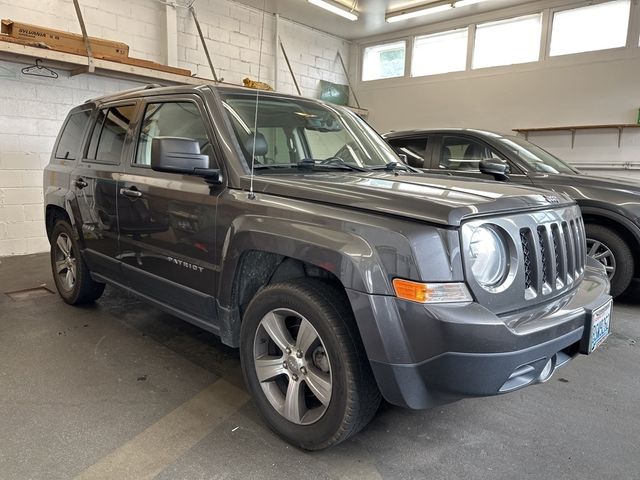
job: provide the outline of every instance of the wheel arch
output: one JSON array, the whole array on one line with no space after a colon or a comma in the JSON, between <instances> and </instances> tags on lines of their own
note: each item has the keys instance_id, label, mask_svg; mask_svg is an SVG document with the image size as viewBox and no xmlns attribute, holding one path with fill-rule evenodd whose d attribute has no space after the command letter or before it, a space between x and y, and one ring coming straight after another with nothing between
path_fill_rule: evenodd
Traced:
<instances>
[{"instance_id":1,"label":"wheel arch","mask_svg":"<svg viewBox=\"0 0 640 480\"><path fill-rule=\"evenodd\" d=\"M585 224L597 224L608 228L620 235L629 246L632 252L639 252L640 250L640 230L630 219L614 212L599 208L581 206L583 218ZM635 275L640 274L640 262L637 253L635 253Z\"/></svg>"},{"instance_id":2,"label":"wheel arch","mask_svg":"<svg viewBox=\"0 0 640 480\"><path fill-rule=\"evenodd\" d=\"M247 221L253 228L236 230L232 238L227 238L223 249L221 279L217 299L221 322L221 335L223 342L231 346L237 346L239 342L240 323L244 309L261 288L276 281L284 281L302 277L316 277L334 283L346 292L348 289L371 293L384 293L390 288L376 253L363 239L350 233L336 231L328 235L327 229L278 220L271 221L263 218L255 218Z\"/></svg>"}]
</instances>

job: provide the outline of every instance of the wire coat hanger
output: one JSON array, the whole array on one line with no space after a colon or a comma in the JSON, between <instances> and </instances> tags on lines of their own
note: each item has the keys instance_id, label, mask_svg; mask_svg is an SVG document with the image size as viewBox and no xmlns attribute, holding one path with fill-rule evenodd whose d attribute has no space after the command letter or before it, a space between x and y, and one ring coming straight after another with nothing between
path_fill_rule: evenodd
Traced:
<instances>
[{"instance_id":1,"label":"wire coat hanger","mask_svg":"<svg viewBox=\"0 0 640 480\"><path fill-rule=\"evenodd\" d=\"M41 59L36 59L35 64L31 66L22 68L21 72L25 75L36 76L55 79L58 78L58 73L46 67L41 65L42 61Z\"/></svg>"}]
</instances>

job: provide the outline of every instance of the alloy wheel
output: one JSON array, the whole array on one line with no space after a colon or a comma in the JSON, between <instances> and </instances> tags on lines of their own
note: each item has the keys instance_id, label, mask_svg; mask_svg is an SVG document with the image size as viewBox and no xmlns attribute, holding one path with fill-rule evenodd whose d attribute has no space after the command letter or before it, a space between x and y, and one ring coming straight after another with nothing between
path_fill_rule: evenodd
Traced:
<instances>
[{"instance_id":1,"label":"alloy wheel","mask_svg":"<svg viewBox=\"0 0 640 480\"><path fill-rule=\"evenodd\" d=\"M603 264L609 278L612 279L616 271L616 260L614 255L610 248L600 241L587 238L586 241L588 255Z\"/></svg>"},{"instance_id":2,"label":"alloy wheel","mask_svg":"<svg viewBox=\"0 0 640 480\"><path fill-rule=\"evenodd\" d=\"M324 415L330 403L332 392L332 375L329 357L323 342L317 331L309 321L297 312L287 309L275 309L266 314L261 320L256 331L253 348L255 370L262 389L271 406L281 415L292 423L300 425L308 425L316 422Z\"/></svg>"},{"instance_id":3,"label":"alloy wheel","mask_svg":"<svg viewBox=\"0 0 640 480\"><path fill-rule=\"evenodd\" d=\"M55 272L59 279L59 283L65 290L70 291L74 288L77 276L77 262L76 260L72 241L66 233L60 233L56 239L55 254Z\"/></svg>"}]
</instances>

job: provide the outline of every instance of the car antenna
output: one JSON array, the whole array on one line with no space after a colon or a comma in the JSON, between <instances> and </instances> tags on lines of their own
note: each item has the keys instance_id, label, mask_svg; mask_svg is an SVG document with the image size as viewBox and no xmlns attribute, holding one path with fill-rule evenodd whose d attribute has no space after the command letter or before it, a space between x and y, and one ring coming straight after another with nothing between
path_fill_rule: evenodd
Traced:
<instances>
[{"instance_id":1,"label":"car antenna","mask_svg":"<svg viewBox=\"0 0 640 480\"><path fill-rule=\"evenodd\" d=\"M257 135L258 114L260 89L256 87L256 99L254 119L253 138L253 142L251 159L251 163L250 186L248 198L252 200L256 198L254 191L254 170ZM260 36L260 43L258 63L257 81L261 82L261 71L262 61L263 45L264 27L266 12L266 0L263 0L263 5L261 25Z\"/></svg>"}]
</instances>

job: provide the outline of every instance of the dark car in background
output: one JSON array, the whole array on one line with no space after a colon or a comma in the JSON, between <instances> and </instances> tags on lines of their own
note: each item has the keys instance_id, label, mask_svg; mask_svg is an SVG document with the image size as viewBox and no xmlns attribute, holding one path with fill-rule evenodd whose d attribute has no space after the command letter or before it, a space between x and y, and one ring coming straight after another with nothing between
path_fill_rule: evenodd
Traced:
<instances>
[{"instance_id":1,"label":"dark car in background","mask_svg":"<svg viewBox=\"0 0 640 480\"><path fill-rule=\"evenodd\" d=\"M408 164L434 174L463 176L471 178L512 182L547 189L566 194L576 200L582 211L586 229L588 254L603 264L611 281L611 293L615 297L625 292L640 268L640 183L620 178L611 178L584 174L538 146L520 137L473 129L425 129L389 132L383 136L398 154L405 154Z\"/></svg>"}]
</instances>

